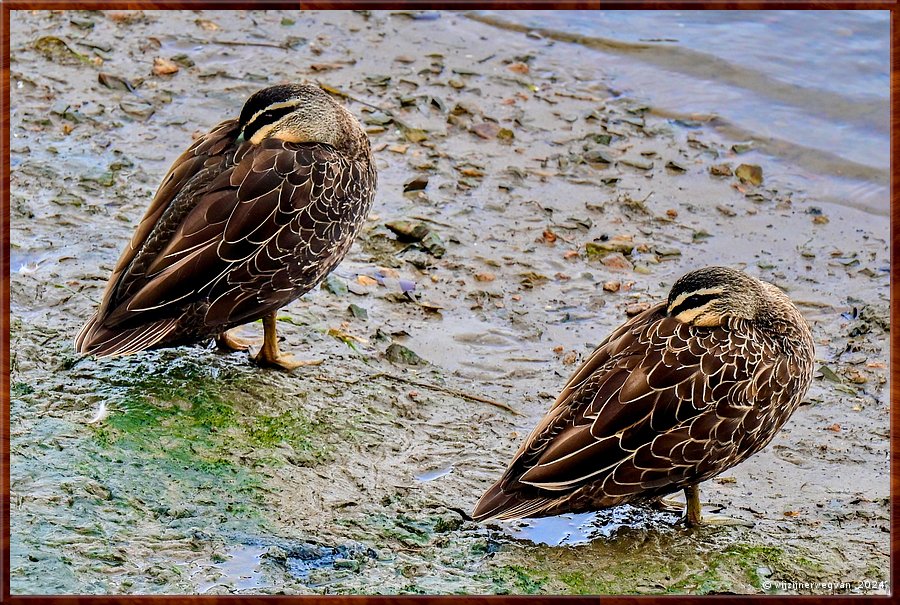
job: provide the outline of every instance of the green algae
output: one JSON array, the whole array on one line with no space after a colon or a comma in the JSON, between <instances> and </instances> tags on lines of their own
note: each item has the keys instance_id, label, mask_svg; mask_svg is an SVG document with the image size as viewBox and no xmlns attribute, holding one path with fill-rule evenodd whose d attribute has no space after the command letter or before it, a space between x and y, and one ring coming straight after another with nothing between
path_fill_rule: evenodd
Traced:
<instances>
[{"instance_id":1,"label":"green algae","mask_svg":"<svg viewBox=\"0 0 900 605\"><path fill-rule=\"evenodd\" d=\"M532 595L541 593L543 587L547 580L547 576L539 575L533 570L521 566L513 565L506 565L492 570L491 579L498 589L497 594L507 594L512 593Z\"/></svg>"}]
</instances>

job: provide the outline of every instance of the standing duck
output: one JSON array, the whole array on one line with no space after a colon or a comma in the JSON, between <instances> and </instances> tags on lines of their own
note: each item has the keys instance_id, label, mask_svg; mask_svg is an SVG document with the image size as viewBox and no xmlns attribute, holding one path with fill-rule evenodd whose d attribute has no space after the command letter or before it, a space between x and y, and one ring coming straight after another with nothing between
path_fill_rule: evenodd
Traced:
<instances>
[{"instance_id":1,"label":"standing duck","mask_svg":"<svg viewBox=\"0 0 900 605\"><path fill-rule=\"evenodd\" d=\"M310 290L346 256L373 203L377 177L368 139L357 118L318 87L306 85L277 85L258 91L247 100L238 119L226 119L196 141L174 162L110 277L100 306L75 339L76 351L103 357L197 342L214 336L221 347L245 351L250 344L227 333L228 329L263 318L264 342L255 359L259 364L289 369L318 362L301 362L278 350L275 312Z\"/></svg>"},{"instance_id":2,"label":"standing duck","mask_svg":"<svg viewBox=\"0 0 900 605\"><path fill-rule=\"evenodd\" d=\"M811 383L815 349L809 327L789 298L775 286L726 267L707 267L687 273L674 284L666 302L659 303L620 326L589 357L571 377L554 404L520 448L501 479L483 494L472 516L477 520L523 518L592 511L631 502L657 499L683 488L686 498L684 521L691 526L702 522L698 485L739 463L766 446L799 405Z\"/></svg>"}]
</instances>

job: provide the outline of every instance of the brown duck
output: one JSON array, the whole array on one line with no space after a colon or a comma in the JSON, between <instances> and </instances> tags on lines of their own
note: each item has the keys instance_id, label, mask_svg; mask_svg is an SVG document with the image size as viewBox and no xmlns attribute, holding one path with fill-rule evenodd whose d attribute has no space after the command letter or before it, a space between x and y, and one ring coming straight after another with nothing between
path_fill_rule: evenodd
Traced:
<instances>
[{"instance_id":1,"label":"brown duck","mask_svg":"<svg viewBox=\"0 0 900 605\"><path fill-rule=\"evenodd\" d=\"M748 458L766 446L799 405L812 381L814 346L809 326L787 296L776 287L727 267L708 267L685 274L673 286L667 299L621 325L595 350L570 379L552 407L522 445L501 479L483 494L472 516L477 520L522 518L591 511L642 500L654 500L683 489L686 497L685 520L691 526L701 521L698 485Z\"/></svg>"},{"instance_id":2,"label":"brown duck","mask_svg":"<svg viewBox=\"0 0 900 605\"><path fill-rule=\"evenodd\" d=\"M306 85L277 85L256 92L247 101L238 119L225 120L194 142L173 164L112 273L98 311L85 324L74 342L77 351L102 357L197 342L213 337L225 348L246 349L249 344L227 333L228 329L263 318L264 343L255 359L258 363L288 369L307 364L278 351L275 312L311 289L343 259L364 222L373 201L377 177L368 139L356 118L321 89Z\"/></svg>"}]
</instances>

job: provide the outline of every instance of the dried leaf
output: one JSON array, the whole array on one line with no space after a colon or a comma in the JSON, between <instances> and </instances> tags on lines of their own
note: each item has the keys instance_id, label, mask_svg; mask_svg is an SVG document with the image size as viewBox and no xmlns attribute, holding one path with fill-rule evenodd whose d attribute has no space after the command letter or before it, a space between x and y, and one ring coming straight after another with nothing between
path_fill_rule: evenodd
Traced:
<instances>
[{"instance_id":1,"label":"dried leaf","mask_svg":"<svg viewBox=\"0 0 900 605\"><path fill-rule=\"evenodd\" d=\"M485 121L473 126L471 130L478 136L484 139L492 139L497 137L501 129L501 128L496 122Z\"/></svg>"},{"instance_id":2,"label":"dried leaf","mask_svg":"<svg viewBox=\"0 0 900 605\"><path fill-rule=\"evenodd\" d=\"M520 62L515 62L508 65L507 68L508 70L518 74L527 74L531 71L529 67L526 63Z\"/></svg>"},{"instance_id":3,"label":"dried leaf","mask_svg":"<svg viewBox=\"0 0 900 605\"><path fill-rule=\"evenodd\" d=\"M194 23L201 28L206 31L216 31L221 28L215 23L211 21L207 20L197 19Z\"/></svg>"},{"instance_id":4,"label":"dried leaf","mask_svg":"<svg viewBox=\"0 0 900 605\"><path fill-rule=\"evenodd\" d=\"M174 62L164 58L158 57L155 58L152 70L155 75L168 75L176 73L179 71L179 66Z\"/></svg>"},{"instance_id":5,"label":"dried leaf","mask_svg":"<svg viewBox=\"0 0 900 605\"><path fill-rule=\"evenodd\" d=\"M763 173L761 167L757 165L745 164L740 164L735 170L734 174L742 183L749 183L755 186L761 185L763 181Z\"/></svg>"}]
</instances>

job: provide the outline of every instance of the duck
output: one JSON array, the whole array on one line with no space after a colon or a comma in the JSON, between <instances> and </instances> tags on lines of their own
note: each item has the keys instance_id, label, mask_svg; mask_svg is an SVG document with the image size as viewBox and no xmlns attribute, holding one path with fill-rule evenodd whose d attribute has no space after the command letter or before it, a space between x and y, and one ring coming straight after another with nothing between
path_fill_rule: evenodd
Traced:
<instances>
[{"instance_id":1,"label":"duck","mask_svg":"<svg viewBox=\"0 0 900 605\"><path fill-rule=\"evenodd\" d=\"M673 283L667 298L620 325L589 355L569 379L552 406L522 444L502 476L480 498L471 517L477 521L520 519L596 511L628 503L660 503L664 496L683 490L686 500L681 521L692 528L703 523L698 486L760 451L772 440L802 401L812 381L815 349L810 327L788 296L777 287L738 270L718 265L689 271Z\"/></svg>"},{"instance_id":2,"label":"duck","mask_svg":"<svg viewBox=\"0 0 900 605\"><path fill-rule=\"evenodd\" d=\"M250 95L237 118L226 119L195 140L172 164L111 274L99 306L74 339L75 351L100 358L214 340L225 350L248 350L251 343L229 331L241 325L262 319L263 343L253 360L261 365L288 370L322 361L295 359L293 355L279 350L275 313L313 288L344 258L363 225L374 200L378 177L369 140L355 115L318 86L294 83L269 86Z\"/></svg>"}]
</instances>

